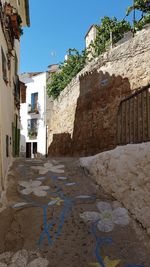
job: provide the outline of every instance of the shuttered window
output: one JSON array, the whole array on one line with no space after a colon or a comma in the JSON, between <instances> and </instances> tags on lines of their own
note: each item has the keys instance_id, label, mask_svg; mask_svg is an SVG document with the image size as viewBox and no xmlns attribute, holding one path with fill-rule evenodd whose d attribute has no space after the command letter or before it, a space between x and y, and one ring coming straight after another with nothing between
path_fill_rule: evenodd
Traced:
<instances>
[{"instance_id":1,"label":"shuttered window","mask_svg":"<svg viewBox=\"0 0 150 267\"><path fill-rule=\"evenodd\" d=\"M3 78L6 83L8 81L7 74L7 63L5 55L3 50L1 47L2 61L2 68Z\"/></svg>"}]
</instances>

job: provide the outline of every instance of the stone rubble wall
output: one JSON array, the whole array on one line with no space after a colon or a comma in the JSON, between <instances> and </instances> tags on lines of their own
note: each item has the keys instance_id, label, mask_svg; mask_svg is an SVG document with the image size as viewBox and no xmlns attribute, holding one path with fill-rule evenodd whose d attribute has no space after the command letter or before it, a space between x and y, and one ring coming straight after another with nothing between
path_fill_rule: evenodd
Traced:
<instances>
[{"instance_id":1,"label":"stone rubble wall","mask_svg":"<svg viewBox=\"0 0 150 267\"><path fill-rule=\"evenodd\" d=\"M120 101L137 89L150 83L150 27L149 27L137 33L135 37L120 45L112 49L90 62L72 81L64 90L53 104L53 109L51 113L51 122L49 126L50 132L49 141L49 155L93 155L100 152L112 149L116 146L116 119L118 108Z\"/></svg>"},{"instance_id":2,"label":"stone rubble wall","mask_svg":"<svg viewBox=\"0 0 150 267\"><path fill-rule=\"evenodd\" d=\"M150 235L150 142L147 143L135 144L123 146L119 146L113 150L101 153L91 157L81 158L80 161L81 166L85 168L94 178L97 183L102 186L104 190L110 194L116 199L120 201L133 215L143 226L147 231Z\"/></svg>"}]
</instances>

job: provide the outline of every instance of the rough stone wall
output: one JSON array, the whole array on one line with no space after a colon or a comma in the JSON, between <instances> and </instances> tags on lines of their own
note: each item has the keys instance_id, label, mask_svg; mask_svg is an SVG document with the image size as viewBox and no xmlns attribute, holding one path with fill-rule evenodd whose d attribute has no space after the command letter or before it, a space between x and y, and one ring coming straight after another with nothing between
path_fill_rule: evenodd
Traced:
<instances>
[{"instance_id":1,"label":"rough stone wall","mask_svg":"<svg viewBox=\"0 0 150 267\"><path fill-rule=\"evenodd\" d=\"M81 165L89 171L97 182L100 185L110 194L118 200L124 204L124 205L134 216L143 226L147 231L150 235L150 185L149 181L150 169L150 142L146 143L122 146L118 147L113 150L101 153L94 156L80 159Z\"/></svg>"},{"instance_id":2,"label":"rough stone wall","mask_svg":"<svg viewBox=\"0 0 150 267\"><path fill-rule=\"evenodd\" d=\"M116 122L117 122L116 118L120 99L130 93L130 85L128 79L113 75L111 77L108 72L104 73L95 71L90 74L88 74L80 78L80 95L77 101L76 114L75 113L74 127L72 141L72 149L73 154L80 155L93 155L99 152L114 148L116 144Z\"/></svg>"},{"instance_id":3,"label":"rough stone wall","mask_svg":"<svg viewBox=\"0 0 150 267\"><path fill-rule=\"evenodd\" d=\"M132 39L116 47L97 58L87 65L65 89L61 94L58 99L54 101L51 123L51 132L49 148L49 155L92 155L102 151L108 150L114 148L116 145L116 125L117 117L116 117L120 101L126 96L130 94L139 87L146 85L150 82L150 27L138 33L133 39Z\"/></svg>"},{"instance_id":4,"label":"rough stone wall","mask_svg":"<svg viewBox=\"0 0 150 267\"><path fill-rule=\"evenodd\" d=\"M75 113L77 104L77 100L79 96L79 87L78 76L77 78L73 80L71 84L63 91L58 99L54 101L53 105L53 109L51 113L50 128L51 132L50 133L49 141L50 139L49 148L49 154L52 155L70 155L71 153L72 138L74 125Z\"/></svg>"}]
</instances>

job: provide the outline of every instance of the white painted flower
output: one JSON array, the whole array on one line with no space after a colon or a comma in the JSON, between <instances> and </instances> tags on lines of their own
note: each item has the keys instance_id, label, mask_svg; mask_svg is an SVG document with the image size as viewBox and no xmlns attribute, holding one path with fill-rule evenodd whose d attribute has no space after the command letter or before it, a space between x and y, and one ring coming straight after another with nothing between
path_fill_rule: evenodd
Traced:
<instances>
[{"instance_id":1,"label":"white painted flower","mask_svg":"<svg viewBox=\"0 0 150 267\"><path fill-rule=\"evenodd\" d=\"M44 186L40 185L43 183L40 181L35 181L32 180L28 181L21 181L20 180L19 185L26 188L20 191L20 192L25 195L28 195L32 193L37 196L42 197L46 196L47 194L48 193L44 190L48 190L49 188L49 186Z\"/></svg>"},{"instance_id":2,"label":"white painted flower","mask_svg":"<svg viewBox=\"0 0 150 267\"><path fill-rule=\"evenodd\" d=\"M17 203L13 205L13 208L20 208L27 205L29 203L25 202L19 202L21 203Z\"/></svg>"},{"instance_id":3,"label":"white painted flower","mask_svg":"<svg viewBox=\"0 0 150 267\"><path fill-rule=\"evenodd\" d=\"M35 251L28 251L24 249L22 250L15 252L17 253L9 252L5 252L1 254L0 255L0 267L26 267L48 267L49 265L49 261L46 259L41 257L39 253Z\"/></svg>"},{"instance_id":4,"label":"white painted flower","mask_svg":"<svg viewBox=\"0 0 150 267\"><path fill-rule=\"evenodd\" d=\"M75 186L77 184L74 182L71 182L64 184L69 187L70 186Z\"/></svg>"},{"instance_id":5,"label":"white painted flower","mask_svg":"<svg viewBox=\"0 0 150 267\"><path fill-rule=\"evenodd\" d=\"M36 180L43 181L47 178L45 177L40 177L36 178Z\"/></svg>"},{"instance_id":6,"label":"white painted flower","mask_svg":"<svg viewBox=\"0 0 150 267\"><path fill-rule=\"evenodd\" d=\"M106 202L98 202L97 205L99 212L92 211L88 211L84 212L79 216L86 222L97 222L97 226L100 231L104 232L108 232L112 231L115 225L120 225L124 226L129 224L129 217L128 212L125 208L119 207L113 209L110 203Z\"/></svg>"},{"instance_id":7,"label":"white painted flower","mask_svg":"<svg viewBox=\"0 0 150 267\"><path fill-rule=\"evenodd\" d=\"M39 267L37 266L42 267L48 267L49 265L49 261L46 259L40 257L36 259L35 259L26 266L29 267Z\"/></svg>"},{"instance_id":8,"label":"white painted flower","mask_svg":"<svg viewBox=\"0 0 150 267\"><path fill-rule=\"evenodd\" d=\"M39 174L43 175L44 174L48 172L49 171L53 172L54 173L64 173L64 165L53 165L53 163L47 162L49 163L45 163L44 166L36 166L30 167L35 170L39 170Z\"/></svg>"},{"instance_id":9,"label":"white painted flower","mask_svg":"<svg viewBox=\"0 0 150 267\"><path fill-rule=\"evenodd\" d=\"M67 180L67 177L65 177L61 176L56 179L61 180L64 181L62 180Z\"/></svg>"}]
</instances>

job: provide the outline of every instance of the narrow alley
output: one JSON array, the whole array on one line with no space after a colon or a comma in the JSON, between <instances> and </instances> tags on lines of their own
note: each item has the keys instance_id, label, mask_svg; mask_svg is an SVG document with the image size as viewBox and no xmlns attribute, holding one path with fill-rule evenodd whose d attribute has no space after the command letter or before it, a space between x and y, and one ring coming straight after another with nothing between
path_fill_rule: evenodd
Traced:
<instances>
[{"instance_id":1,"label":"narrow alley","mask_svg":"<svg viewBox=\"0 0 150 267\"><path fill-rule=\"evenodd\" d=\"M150 267L150 0L116 0L94 1L64 1L0 0L0 267L139 267Z\"/></svg>"},{"instance_id":2,"label":"narrow alley","mask_svg":"<svg viewBox=\"0 0 150 267\"><path fill-rule=\"evenodd\" d=\"M9 171L8 178L7 201L7 208L1 213L0 228L0 267L22 267L26 266L31 267L44 267L48 266L53 267L85 267L89 266L112 267L149 267L150 263L148 241L144 232L128 213L129 212L110 196L105 193L100 187L93 182L91 178L80 165L78 158L48 158L43 160L33 159L15 159Z\"/></svg>"}]
</instances>

